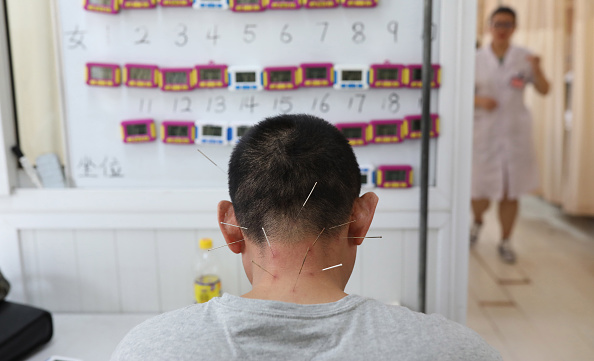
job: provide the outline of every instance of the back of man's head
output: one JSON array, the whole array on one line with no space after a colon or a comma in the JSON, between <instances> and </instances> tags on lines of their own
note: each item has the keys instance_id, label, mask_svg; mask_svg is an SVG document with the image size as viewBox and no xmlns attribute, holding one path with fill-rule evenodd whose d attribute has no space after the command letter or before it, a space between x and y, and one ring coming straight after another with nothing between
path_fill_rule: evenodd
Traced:
<instances>
[{"instance_id":1,"label":"back of man's head","mask_svg":"<svg viewBox=\"0 0 594 361\"><path fill-rule=\"evenodd\" d=\"M331 236L336 231L328 228L348 221L355 200L360 194L360 171L353 151L347 140L335 126L317 117L306 115L282 115L266 119L253 127L244 135L233 151L229 164L229 189L237 220L241 226L248 228L243 232L253 241L261 245L266 242L262 229L278 242L294 242L310 234L316 234L326 227L325 236ZM302 207L317 181L317 184L306 205Z\"/></svg>"}]
</instances>

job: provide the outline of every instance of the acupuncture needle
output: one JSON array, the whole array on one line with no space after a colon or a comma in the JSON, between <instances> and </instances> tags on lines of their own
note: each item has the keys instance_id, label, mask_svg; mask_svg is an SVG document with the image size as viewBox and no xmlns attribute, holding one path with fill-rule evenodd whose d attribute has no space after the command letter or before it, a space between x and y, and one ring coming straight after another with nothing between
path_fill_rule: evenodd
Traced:
<instances>
[{"instance_id":1,"label":"acupuncture needle","mask_svg":"<svg viewBox=\"0 0 594 361\"><path fill-rule=\"evenodd\" d=\"M248 230L248 228L240 226L227 223L223 222L219 222L222 224L231 226L244 229Z\"/></svg>"},{"instance_id":2,"label":"acupuncture needle","mask_svg":"<svg viewBox=\"0 0 594 361\"><path fill-rule=\"evenodd\" d=\"M310 197L314 190L318 182L316 181L313 187L301 208L300 211L299 211L297 216L299 216L301 212L305 206Z\"/></svg>"},{"instance_id":3,"label":"acupuncture needle","mask_svg":"<svg viewBox=\"0 0 594 361\"><path fill-rule=\"evenodd\" d=\"M322 271L324 271L339 267L341 267L343 264L342 263L334 266L333 266L322 269Z\"/></svg>"},{"instance_id":4,"label":"acupuncture needle","mask_svg":"<svg viewBox=\"0 0 594 361\"><path fill-rule=\"evenodd\" d=\"M293 290L295 290L296 285L298 281L299 277L302 272L302 270L310 249L311 248L315 245L318 240L323 232L324 232L325 228L323 228L312 245L307 249L306 253L296 280Z\"/></svg>"},{"instance_id":5,"label":"acupuncture needle","mask_svg":"<svg viewBox=\"0 0 594 361\"><path fill-rule=\"evenodd\" d=\"M262 229L268 244L270 249L273 256L274 257L275 255L270 243L270 242L265 231L263 227L262 228Z\"/></svg>"},{"instance_id":6,"label":"acupuncture needle","mask_svg":"<svg viewBox=\"0 0 594 361\"><path fill-rule=\"evenodd\" d=\"M199 152L213 164L225 174L227 174L227 172L226 172L221 168L212 160L204 153L199 149L197 149L198 151Z\"/></svg>"},{"instance_id":7,"label":"acupuncture needle","mask_svg":"<svg viewBox=\"0 0 594 361\"><path fill-rule=\"evenodd\" d=\"M353 221L348 222L335 226L328 228L331 229L332 229L340 227L351 223L356 222L356 220L351 220Z\"/></svg>"},{"instance_id":8,"label":"acupuncture needle","mask_svg":"<svg viewBox=\"0 0 594 361\"><path fill-rule=\"evenodd\" d=\"M252 260L251 262L257 266L264 271L268 273L275 278L277 277L271 273L258 264Z\"/></svg>"},{"instance_id":9,"label":"acupuncture needle","mask_svg":"<svg viewBox=\"0 0 594 361\"><path fill-rule=\"evenodd\" d=\"M225 245L214 248L208 249L209 252L215 250L225 247L229 245L244 241L244 239L237 241L226 244Z\"/></svg>"},{"instance_id":10,"label":"acupuncture needle","mask_svg":"<svg viewBox=\"0 0 594 361\"><path fill-rule=\"evenodd\" d=\"M384 238L381 236L371 236L367 237L341 237L344 238L355 238L359 239L366 238Z\"/></svg>"}]
</instances>

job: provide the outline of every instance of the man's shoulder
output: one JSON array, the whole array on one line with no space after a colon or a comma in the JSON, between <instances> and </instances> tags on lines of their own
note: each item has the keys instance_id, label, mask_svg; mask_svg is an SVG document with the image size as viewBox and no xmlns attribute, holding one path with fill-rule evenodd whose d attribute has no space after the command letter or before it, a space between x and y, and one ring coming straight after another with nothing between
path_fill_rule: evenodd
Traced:
<instances>
[{"instance_id":1,"label":"man's shoulder","mask_svg":"<svg viewBox=\"0 0 594 361\"><path fill-rule=\"evenodd\" d=\"M152 359L156 357L175 357L175 354L168 355L170 351L177 352L182 351L177 347L188 343L185 340L196 335L191 332L194 328L195 322L200 319L202 314L207 314L205 304L193 305L160 314L147 320L131 329L118 345L112 356L111 361L117 361L124 360L128 361Z\"/></svg>"},{"instance_id":2,"label":"man's shoulder","mask_svg":"<svg viewBox=\"0 0 594 361\"><path fill-rule=\"evenodd\" d=\"M402 348L400 343L388 342L386 347L397 347L399 352L410 355L410 359L416 359L414 355L423 355L430 359L457 360L501 360L497 351L490 346L474 331L465 326L450 320L439 314L423 314L401 306L387 305L375 300L368 300L362 306L374 321L378 330L378 334L371 337L383 337L379 334L382 329L401 339L406 346ZM385 352L396 352L386 348Z\"/></svg>"}]
</instances>

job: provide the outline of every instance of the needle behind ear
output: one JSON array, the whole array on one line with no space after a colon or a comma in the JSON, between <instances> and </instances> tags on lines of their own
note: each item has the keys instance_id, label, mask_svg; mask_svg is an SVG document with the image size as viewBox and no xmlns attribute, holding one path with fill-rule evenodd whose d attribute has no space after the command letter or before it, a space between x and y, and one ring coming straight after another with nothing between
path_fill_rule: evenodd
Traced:
<instances>
[{"instance_id":1,"label":"needle behind ear","mask_svg":"<svg viewBox=\"0 0 594 361\"><path fill-rule=\"evenodd\" d=\"M222 248L235 243L241 242L245 241L243 239L238 241L237 241L226 244L225 245L214 248L208 249L209 252L215 250Z\"/></svg>"}]
</instances>

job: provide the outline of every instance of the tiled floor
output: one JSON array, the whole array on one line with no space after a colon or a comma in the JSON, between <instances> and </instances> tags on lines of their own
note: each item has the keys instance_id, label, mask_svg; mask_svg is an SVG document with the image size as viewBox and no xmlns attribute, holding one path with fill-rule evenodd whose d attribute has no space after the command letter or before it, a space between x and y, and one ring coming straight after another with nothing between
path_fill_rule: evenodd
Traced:
<instances>
[{"instance_id":1,"label":"tiled floor","mask_svg":"<svg viewBox=\"0 0 594 361\"><path fill-rule=\"evenodd\" d=\"M577 223L560 214L557 209L534 197L522 199L521 214L512 238L518 255L518 263L512 266L503 264L497 258L496 246L499 239L499 232L494 206L490 210L478 243L471 251L469 271L468 320L466 324L483 336L489 343L500 351L505 361L594 360L594 244L593 219L582 219Z\"/></svg>"}]
</instances>

